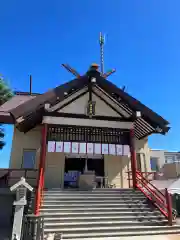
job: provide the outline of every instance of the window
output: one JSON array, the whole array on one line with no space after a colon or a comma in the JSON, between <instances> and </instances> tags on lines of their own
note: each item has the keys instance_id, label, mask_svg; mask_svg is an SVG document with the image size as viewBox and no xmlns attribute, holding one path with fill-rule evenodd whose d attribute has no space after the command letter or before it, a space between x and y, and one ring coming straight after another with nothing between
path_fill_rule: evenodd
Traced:
<instances>
[{"instance_id":1,"label":"window","mask_svg":"<svg viewBox=\"0 0 180 240\"><path fill-rule=\"evenodd\" d=\"M176 159L175 156L176 155L165 155L165 163L174 163Z\"/></svg>"},{"instance_id":2,"label":"window","mask_svg":"<svg viewBox=\"0 0 180 240\"><path fill-rule=\"evenodd\" d=\"M150 157L150 163L152 172L153 171L159 171L158 162L158 158L156 157Z\"/></svg>"},{"instance_id":3,"label":"window","mask_svg":"<svg viewBox=\"0 0 180 240\"><path fill-rule=\"evenodd\" d=\"M31 149L33 150L31 150L25 149L23 151L23 159L22 168L27 168L31 169L34 168L35 164L36 154L36 150Z\"/></svg>"},{"instance_id":4,"label":"window","mask_svg":"<svg viewBox=\"0 0 180 240\"><path fill-rule=\"evenodd\" d=\"M178 162L179 164L180 160L180 154L178 154L180 153L176 154L176 162Z\"/></svg>"}]
</instances>

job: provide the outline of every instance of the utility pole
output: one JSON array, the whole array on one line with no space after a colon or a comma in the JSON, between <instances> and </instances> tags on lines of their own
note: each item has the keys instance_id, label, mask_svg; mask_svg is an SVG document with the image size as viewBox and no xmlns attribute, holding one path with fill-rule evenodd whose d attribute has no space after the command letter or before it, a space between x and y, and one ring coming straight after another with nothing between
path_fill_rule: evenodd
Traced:
<instances>
[{"instance_id":1,"label":"utility pole","mask_svg":"<svg viewBox=\"0 0 180 240\"><path fill-rule=\"evenodd\" d=\"M30 75L29 82L29 94L32 95L32 75Z\"/></svg>"}]
</instances>

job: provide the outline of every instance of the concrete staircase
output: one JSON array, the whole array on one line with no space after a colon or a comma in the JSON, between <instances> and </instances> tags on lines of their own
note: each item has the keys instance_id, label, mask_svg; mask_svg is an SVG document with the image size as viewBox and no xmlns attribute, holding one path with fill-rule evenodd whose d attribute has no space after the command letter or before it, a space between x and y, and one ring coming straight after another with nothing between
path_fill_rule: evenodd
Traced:
<instances>
[{"instance_id":1,"label":"concrete staircase","mask_svg":"<svg viewBox=\"0 0 180 240\"><path fill-rule=\"evenodd\" d=\"M44 216L44 227L45 233L62 233L63 239L79 239L105 237L136 236L152 234L167 234L180 233L180 226L176 225L170 227L167 224L167 220L149 203L141 192L130 189L97 189L92 191L58 190L49 190L44 192L44 201L40 211Z\"/></svg>"}]
</instances>

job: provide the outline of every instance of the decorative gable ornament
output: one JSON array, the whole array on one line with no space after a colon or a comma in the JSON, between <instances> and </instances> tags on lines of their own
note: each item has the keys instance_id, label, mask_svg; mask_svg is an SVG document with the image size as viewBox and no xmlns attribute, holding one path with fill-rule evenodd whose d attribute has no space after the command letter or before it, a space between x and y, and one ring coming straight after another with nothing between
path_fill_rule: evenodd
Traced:
<instances>
[{"instance_id":1,"label":"decorative gable ornament","mask_svg":"<svg viewBox=\"0 0 180 240\"><path fill-rule=\"evenodd\" d=\"M27 204L26 195L27 190L31 191L32 193L33 189L26 181L25 178L21 177L20 181L13 185L10 189L11 192L16 191L16 202L15 200L14 205L18 205L23 206Z\"/></svg>"},{"instance_id":2,"label":"decorative gable ornament","mask_svg":"<svg viewBox=\"0 0 180 240\"><path fill-rule=\"evenodd\" d=\"M30 191L33 191L33 189L26 181L24 177L21 177L20 181L13 185L13 187L12 185L10 189L12 192L15 191L20 187L24 187Z\"/></svg>"},{"instance_id":3,"label":"decorative gable ornament","mask_svg":"<svg viewBox=\"0 0 180 240\"><path fill-rule=\"evenodd\" d=\"M94 101L89 101L88 103L87 110L87 115L91 118L93 118L91 117L95 115L95 106L96 102Z\"/></svg>"}]
</instances>

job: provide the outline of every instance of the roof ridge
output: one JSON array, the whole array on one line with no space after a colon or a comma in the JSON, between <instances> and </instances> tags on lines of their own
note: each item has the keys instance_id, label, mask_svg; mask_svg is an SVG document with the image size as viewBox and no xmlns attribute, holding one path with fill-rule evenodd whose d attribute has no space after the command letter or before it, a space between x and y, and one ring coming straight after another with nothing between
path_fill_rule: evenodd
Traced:
<instances>
[{"instance_id":1,"label":"roof ridge","mask_svg":"<svg viewBox=\"0 0 180 240\"><path fill-rule=\"evenodd\" d=\"M14 91L14 94L17 95L24 96L22 95L27 96L31 96L42 95L42 93L31 93L30 95L30 92L22 91Z\"/></svg>"}]
</instances>

